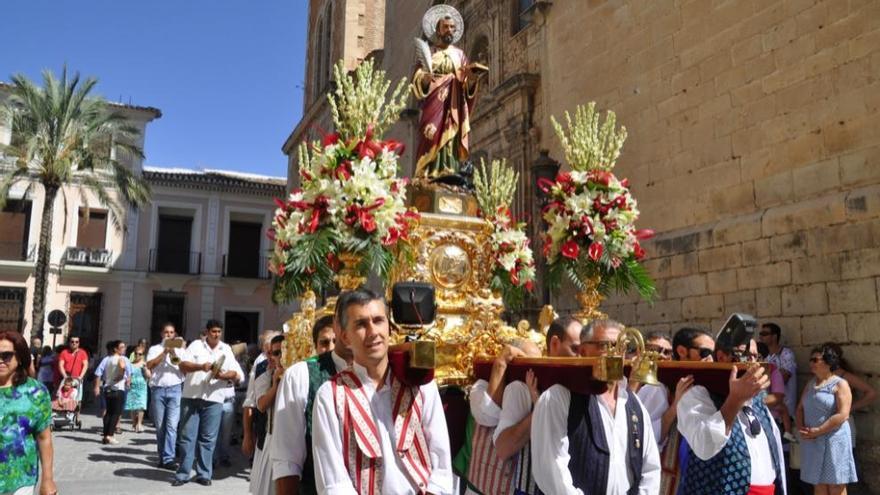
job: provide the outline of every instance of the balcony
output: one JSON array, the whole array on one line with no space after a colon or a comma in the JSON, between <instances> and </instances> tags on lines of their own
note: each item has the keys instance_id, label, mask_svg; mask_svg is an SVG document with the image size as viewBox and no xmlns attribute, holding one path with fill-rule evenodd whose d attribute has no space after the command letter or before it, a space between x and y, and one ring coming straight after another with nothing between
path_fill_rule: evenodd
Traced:
<instances>
[{"instance_id":1,"label":"balcony","mask_svg":"<svg viewBox=\"0 0 880 495\"><path fill-rule=\"evenodd\" d=\"M165 249L151 249L149 252L149 261L148 268L149 272L193 275L197 275L201 273L201 252L180 251Z\"/></svg>"},{"instance_id":2,"label":"balcony","mask_svg":"<svg viewBox=\"0 0 880 495\"><path fill-rule=\"evenodd\" d=\"M229 255L223 255L223 277L231 277L257 279L269 279L270 275L268 268L268 264L269 258L264 256L257 257L255 256L244 259L238 259Z\"/></svg>"},{"instance_id":3,"label":"balcony","mask_svg":"<svg viewBox=\"0 0 880 495\"><path fill-rule=\"evenodd\" d=\"M65 252L63 259L64 265L70 265L96 267L104 268L108 267L112 258L112 251L105 249L96 249L77 247L68 247Z\"/></svg>"},{"instance_id":4,"label":"balcony","mask_svg":"<svg viewBox=\"0 0 880 495\"><path fill-rule=\"evenodd\" d=\"M22 242L10 241L0 242L0 260L4 261L27 262L31 263L35 261L36 251L36 245L27 245Z\"/></svg>"}]
</instances>

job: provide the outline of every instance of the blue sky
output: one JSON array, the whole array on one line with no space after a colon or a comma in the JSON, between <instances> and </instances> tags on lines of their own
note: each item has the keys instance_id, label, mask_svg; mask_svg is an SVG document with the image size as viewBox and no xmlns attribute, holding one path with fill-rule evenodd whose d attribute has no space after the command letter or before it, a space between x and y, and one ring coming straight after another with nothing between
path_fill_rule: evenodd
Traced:
<instances>
[{"instance_id":1,"label":"blue sky","mask_svg":"<svg viewBox=\"0 0 880 495\"><path fill-rule=\"evenodd\" d=\"M280 148L302 113L302 86L305 58L307 0L4 0L3 5L3 28L0 32L0 78L7 82L11 74L20 72L35 79L45 67L59 72L65 62L71 70L99 78L97 92L111 100L160 108L164 115L147 127L146 165L225 169L281 176L286 175L286 159Z\"/></svg>"}]
</instances>

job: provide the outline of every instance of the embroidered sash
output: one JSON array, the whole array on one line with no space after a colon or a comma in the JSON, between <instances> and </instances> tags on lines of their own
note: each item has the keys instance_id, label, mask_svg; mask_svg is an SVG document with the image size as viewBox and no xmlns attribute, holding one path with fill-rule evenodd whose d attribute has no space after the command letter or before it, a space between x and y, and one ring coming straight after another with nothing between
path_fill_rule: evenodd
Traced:
<instances>
[{"instance_id":1,"label":"embroidered sash","mask_svg":"<svg viewBox=\"0 0 880 495\"><path fill-rule=\"evenodd\" d=\"M342 450L346 467L359 495L376 495L381 494L383 466L381 443L377 426L372 416L369 401L363 389L363 385L354 372L347 370L338 374L331 379L336 410L342 426ZM392 413L394 420L393 442L395 450L403 465L405 473L420 493L426 492L432 468L422 423L424 400L418 387L407 387L391 376Z\"/></svg>"},{"instance_id":2,"label":"embroidered sash","mask_svg":"<svg viewBox=\"0 0 880 495\"><path fill-rule=\"evenodd\" d=\"M497 456L493 442L493 435L494 429L474 423L474 430L471 459L468 469L467 480L476 490L484 495L504 495L512 493L512 487L514 475L513 470L513 463L501 461Z\"/></svg>"}]
</instances>

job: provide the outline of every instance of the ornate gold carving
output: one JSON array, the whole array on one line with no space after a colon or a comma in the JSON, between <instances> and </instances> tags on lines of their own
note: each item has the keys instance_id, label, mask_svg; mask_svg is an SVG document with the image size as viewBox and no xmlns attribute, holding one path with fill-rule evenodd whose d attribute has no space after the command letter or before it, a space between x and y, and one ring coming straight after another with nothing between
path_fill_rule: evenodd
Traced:
<instances>
[{"instance_id":1,"label":"ornate gold carving","mask_svg":"<svg viewBox=\"0 0 880 495\"><path fill-rule=\"evenodd\" d=\"M282 364L287 367L312 355L314 351L313 346L311 329L316 319L316 294L309 289L303 296L300 303L300 311L293 314L290 320L285 323L285 342L283 347Z\"/></svg>"},{"instance_id":2,"label":"ornate gold carving","mask_svg":"<svg viewBox=\"0 0 880 495\"><path fill-rule=\"evenodd\" d=\"M604 298L599 292L598 288L601 280L599 276L595 276L584 280L584 284L588 287L585 291L579 292L576 297L581 307L579 311L575 312L574 316L584 324L596 319L604 319L608 316L597 309Z\"/></svg>"},{"instance_id":3,"label":"ornate gold carving","mask_svg":"<svg viewBox=\"0 0 880 495\"><path fill-rule=\"evenodd\" d=\"M343 252L339 254L339 259L343 264L343 268L335 275L335 279L341 291L349 291L354 290L360 287L366 282L366 278L360 268L363 257L357 253L347 252Z\"/></svg>"},{"instance_id":4,"label":"ornate gold carving","mask_svg":"<svg viewBox=\"0 0 880 495\"><path fill-rule=\"evenodd\" d=\"M434 342L436 346L436 360L435 377L441 384L461 384L469 382L474 358L479 355L496 355L504 345L518 339L530 339L540 344L544 343L541 334L531 331L528 322L522 321L515 327L508 326L500 317L504 309L500 296L489 289L491 277L491 251L488 244L492 229L488 222L480 218L427 213L423 213L420 224L410 235L415 257L414 262L398 262L392 272L392 282L414 280L430 282L435 286L438 315L434 324L420 330L414 337ZM394 337L399 342L405 337L403 332Z\"/></svg>"}]
</instances>

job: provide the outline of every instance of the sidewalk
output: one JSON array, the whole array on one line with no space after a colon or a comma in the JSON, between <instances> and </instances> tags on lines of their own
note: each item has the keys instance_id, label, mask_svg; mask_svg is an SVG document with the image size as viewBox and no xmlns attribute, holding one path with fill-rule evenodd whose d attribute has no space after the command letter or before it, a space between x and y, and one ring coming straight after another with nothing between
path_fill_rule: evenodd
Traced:
<instances>
[{"instance_id":1,"label":"sidewalk","mask_svg":"<svg viewBox=\"0 0 880 495\"><path fill-rule=\"evenodd\" d=\"M55 461L55 478L60 493L66 495L95 495L99 494L142 495L161 493L169 495L209 494L213 493L248 494L248 475L250 467L241 454L238 445L231 447L233 467L214 469L213 486L205 487L192 483L179 487L171 487L169 483L174 473L156 468L157 460L155 431L149 423L144 433L133 433L127 416L120 422L124 433L117 436L120 445L102 445L101 440L101 419L92 414L82 414L83 427L81 431L62 430L54 432Z\"/></svg>"}]
</instances>

